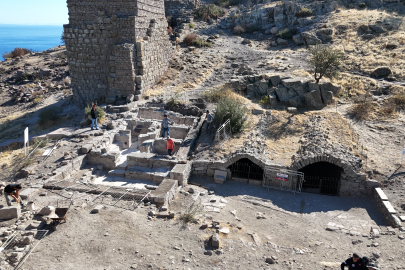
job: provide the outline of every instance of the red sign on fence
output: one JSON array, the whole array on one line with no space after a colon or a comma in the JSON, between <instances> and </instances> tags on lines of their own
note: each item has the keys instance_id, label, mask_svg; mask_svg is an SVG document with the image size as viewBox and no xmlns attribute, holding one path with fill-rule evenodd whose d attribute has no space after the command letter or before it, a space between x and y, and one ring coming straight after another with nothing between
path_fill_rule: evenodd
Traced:
<instances>
[{"instance_id":1,"label":"red sign on fence","mask_svg":"<svg viewBox=\"0 0 405 270\"><path fill-rule=\"evenodd\" d=\"M288 179L288 175L286 174L281 173L277 173L277 175L276 179L279 180L287 181Z\"/></svg>"}]
</instances>

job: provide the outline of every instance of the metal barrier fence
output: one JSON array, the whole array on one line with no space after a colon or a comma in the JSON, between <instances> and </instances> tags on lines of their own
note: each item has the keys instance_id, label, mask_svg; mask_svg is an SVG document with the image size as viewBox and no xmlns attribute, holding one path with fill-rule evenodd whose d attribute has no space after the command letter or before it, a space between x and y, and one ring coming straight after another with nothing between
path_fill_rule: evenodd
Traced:
<instances>
[{"instance_id":1,"label":"metal barrier fence","mask_svg":"<svg viewBox=\"0 0 405 270\"><path fill-rule=\"evenodd\" d=\"M223 125L219 127L217 131L215 137L215 139L220 145L221 148L225 142L230 138L231 138L232 134L231 130L230 119L228 119Z\"/></svg>"},{"instance_id":2,"label":"metal barrier fence","mask_svg":"<svg viewBox=\"0 0 405 270\"><path fill-rule=\"evenodd\" d=\"M296 193L296 192L300 193L302 189L302 185L304 181L304 173L290 170L277 168L276 167L266 166L264 172L264 180L262 185L268 189L272 188L289 191Z\"/></svg>"},{"instance_id":3,"label":"metal barrier fence","mask_svg":"<svg viewBox=\"0 0 405 270\"><path fill-rule=\"evenodd\" d=\"M47 230L33 230L31 231L16 231L10 235L6 237L5 241L0 248L0 253L4 254L5 258L5 261L9 263L16 270L20 269L33 251L39 244L49 231Z\"/></svg>"},{"instance_id":4,"label":"metal barrier fence","mask_svg":"<svg viewBox=\"0 0 405 270\"><path fill-rule=\"evenodd\" d=\"M109 187L97 196L92 202L96 204L101 204L113 206L121 208L128 210L135 210L149 195L152 191L142 191L134 189L124 189L116 187Z\"/></svg>"}]
</instances>

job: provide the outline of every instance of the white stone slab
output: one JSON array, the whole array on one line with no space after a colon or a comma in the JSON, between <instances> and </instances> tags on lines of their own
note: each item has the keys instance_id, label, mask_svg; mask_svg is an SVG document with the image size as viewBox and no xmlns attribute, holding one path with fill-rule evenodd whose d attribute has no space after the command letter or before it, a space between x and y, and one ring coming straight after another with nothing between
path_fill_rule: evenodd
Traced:
<instances>
[{"instance_id":1,"label":"white stone slab","mask_svg":"<svg viewBox=\"0 0 405 270\"><path fill-rule=\"evenodd\" d=\"M383 203L385 207L388 211L390 214L395 214L396 212L396 211L393 207L389 201L383 201Z\"/></svg>"},{"instance_id":2,"label":"white stone slab","mask_svg":"<svg viewBox=\"0 0 405 270\"><path fill-rule=\"evenodd\" d=\"M388 198L382 190L381 188L375 188L376 191L378 195L381 199L383 201L388 201Z\"/></svg>"}]
</instances>

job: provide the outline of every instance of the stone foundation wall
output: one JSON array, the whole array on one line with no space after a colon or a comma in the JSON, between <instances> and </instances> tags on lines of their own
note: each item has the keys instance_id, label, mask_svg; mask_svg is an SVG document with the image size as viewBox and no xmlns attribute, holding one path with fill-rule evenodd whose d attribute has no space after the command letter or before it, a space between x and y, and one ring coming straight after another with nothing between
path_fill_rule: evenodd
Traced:
<instances>
[{"instance_id":1,"label":"stone foundation wall","mask_svg":"<svg viewBox=\"0 0 405 270\"><path fill-rule=\"evenodd\" d=\"M97 100L112 103L118 98L124 98L135 94L135 99L139 99L144 90L154 85L167 68L171 57L174 51L174 47L169 40L163 0L145 0L123 1L116 0L92 1L67 0L69 12L69 24L64 25L64 35L75 103L83 103Z\"/></svg>"},{"instance_id":2,"label":"stone foundation wall","mask_svg":"<svg viewBox=\"0 0 405 270\"><path fill-rule=\"evenodd\" d=\"M193 125L197 121L195 117L189 116L183 116L179 114L171 112L168 112L164 110L159 108L149 107L143 107L139 108L139 115L137 115L141 118L150 119L155 119L160 121L164 118L164 114L167 113L169 119L178 125Z\"/></svg>"},{"instance_id":3,"label":"stone foundation wall","mask_svg":"<svg viewBox=\"0 0 405 270\"><path fill-rule=\"evenodd\" d=\"M374 196L381 212L382 212L388 223L390 225L394 227L401 227L401 222L397 215L397 213L390 202L389 202L388 198L385 194L381 188L377 187L378 188L374 188Z\"/></svg>"}]
</instances>

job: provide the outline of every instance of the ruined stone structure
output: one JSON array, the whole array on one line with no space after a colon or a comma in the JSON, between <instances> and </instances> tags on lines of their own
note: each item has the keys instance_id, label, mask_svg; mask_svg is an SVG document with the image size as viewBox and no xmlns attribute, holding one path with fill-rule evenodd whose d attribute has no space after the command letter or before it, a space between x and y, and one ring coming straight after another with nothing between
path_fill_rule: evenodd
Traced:
<instances>
[{"instance_id":1,"label":"ruined stone structure","mask_svg":"<svg viewBox=\"0 0 405 270\"><path fill-rule=\"evenodd\" d=\"M189 15L192 15L193 11L201 5L201 1L199 0L165 0L165 8L166 16L171 16L173 21L174 20L178 19L177 18Z\"/></svg>"},{"instance_id":2,"label":"ruined stone structure","mask_svg":"<svg viewBox=\"0 0 405 270\"><path fill-rule=\"evenodd\" d=\"M64 35L68 56L69 65L75 102L82 103L97 100L112 103L118 99L134 96L138 99L144 90L152 86L167 69L174 50L167 33L167 22L165 18L164 0L106 0L102 1L80 0L67 0L69 12L69 24L64 25Z\"/></svg>"}]
</instances>

